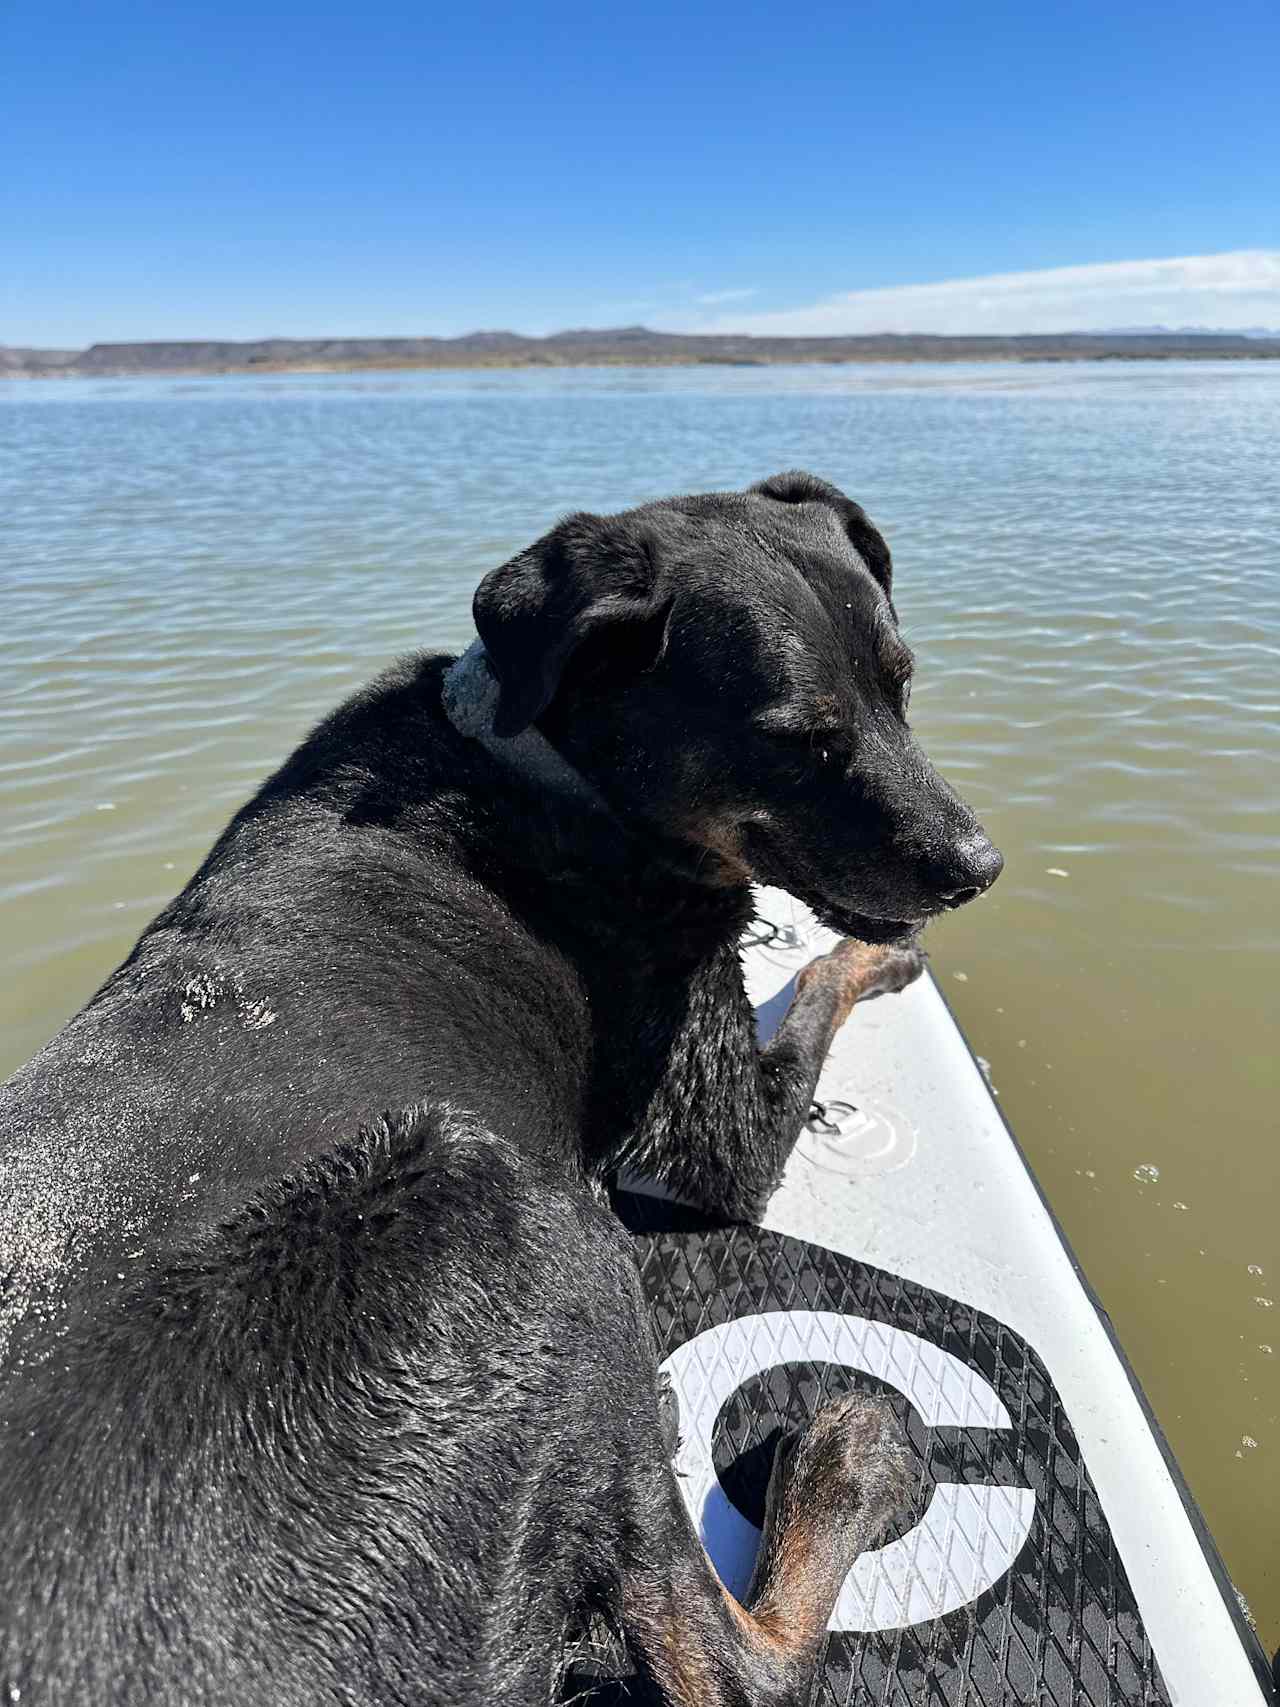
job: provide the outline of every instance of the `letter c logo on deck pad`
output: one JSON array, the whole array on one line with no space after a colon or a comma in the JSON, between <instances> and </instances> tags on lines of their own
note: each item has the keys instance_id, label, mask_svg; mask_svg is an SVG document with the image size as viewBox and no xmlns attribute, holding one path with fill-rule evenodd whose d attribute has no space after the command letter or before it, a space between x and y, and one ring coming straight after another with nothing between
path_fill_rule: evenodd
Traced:
<instances>
[{"instance_id":1,"label":"letter c logo on deck pad","mask_svg":"<svg viewBox=\"0 0 1280 1707\"><path fill-rule=\"evenodd\" d=\"M724 1584L739 1598L747 1592L760 1533L730 1502L717 1477L712 1454L712 1433L721 1405L744 1381L782 1363L821 1362L856 1368L893 1386L909 1400L927 1426L1011 1429L1012 1419L991 1385L972 1366L918 1336L881 1322L825 1311L777 1311L745 1316L702 1332L678 1348L663 1364L679 1400L682 1439L674 1465L690 1515ZM904 1537L862 1555L844 1583L829 1626L832 1631L865 1632L899 1628L936 1618L971 1603L1009 1570L1027 1539L1034 1516L1035 1495L1028 1487L938 1482L923 1518Z\"/></svg>"}]
</instances>

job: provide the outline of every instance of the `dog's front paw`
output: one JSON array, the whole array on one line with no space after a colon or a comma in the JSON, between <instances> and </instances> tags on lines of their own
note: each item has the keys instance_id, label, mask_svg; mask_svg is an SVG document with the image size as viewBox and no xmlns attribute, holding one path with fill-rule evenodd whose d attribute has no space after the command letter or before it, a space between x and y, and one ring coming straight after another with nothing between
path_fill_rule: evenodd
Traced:
<instances>
[{"instance_id":1,"label":"dog's front paw","mask_svg":"<svg viewBox=\"0 0 1280 1707\"><path fill-rule=\"evenodd\" d=\"M856 999L864 1000L885 994L898 994L921 976L927 963L928 955L917 941L899 946L870 946L854 943L850 946L859 951L859 974L863 985Z\"/></svg>"},{"instance_id":2,"label":"dog's front paw","mask_svg":"<svg viewBox=\"0 0 1280 1707\"><path fill-rule=\"evenodd\" d=\"M923 973L927 958L924 950L916 942L900 945L870 945L852 938L845 938L828 954L814 961L797 976L797 992L816 981L829 981L835 985L839 999L837 1022L841 1024L858 1001L903 990Z\"/></svg>"}]
</instances>

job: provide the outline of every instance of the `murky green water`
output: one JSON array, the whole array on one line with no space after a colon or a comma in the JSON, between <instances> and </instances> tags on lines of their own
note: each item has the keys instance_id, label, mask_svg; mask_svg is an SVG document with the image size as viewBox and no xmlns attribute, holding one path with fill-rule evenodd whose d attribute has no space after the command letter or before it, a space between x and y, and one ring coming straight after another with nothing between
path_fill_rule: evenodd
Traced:
<instances>
[{"instance_id":1,"label":"murky green water","mask_svg":"<svg viewBox=\"0 0 1280 1707\"><path fill-rule=\"evenodd\" d=\"M18 1065L78 1007L198 861L230 812L318 715L399 649L462 643L475 580L569 507L613 508L674 490L741 484L788 465L819 470L861 499L892 539L905 624L922 663L912 710L918 727L1007 854L1007 872L991 899L934 929L934 965L1134 1363L1232 1570L1273 1646L1280 1637L1280 1167L1276 981L1280 959L1280 367L1263 365L1096 366L597 372L0 385L0 823L0 1072Z\"/></svg>"}]
</instances>

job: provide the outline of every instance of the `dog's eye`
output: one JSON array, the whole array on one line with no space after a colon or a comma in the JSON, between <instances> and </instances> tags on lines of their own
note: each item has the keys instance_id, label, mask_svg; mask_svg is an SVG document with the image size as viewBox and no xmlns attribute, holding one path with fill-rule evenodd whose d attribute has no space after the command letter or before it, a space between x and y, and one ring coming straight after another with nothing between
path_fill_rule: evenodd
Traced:
<instances>
[{"instance_id":1,"label":"dog's eye","mask_svg":"<svg viewBox=\"0 0 1280 1707\"><path fill-rule=\"evenodd\" d=\"M849 763L849 753L842 741L819 737L812 741L811 752L814 759L824 767L838 768L843 771Z\"/></svg>"},{"instance_id":2,"label":"dog's eye","mask_svg":"<svg viewBox=\"0 0 1280 1707\"><path fill-rule=\"evenodd\" d=\"M824 732L792 730L770 732L777 748L808 768L815 763L825 767L845 768L849 762L849 752L844 737Z\"/></svg>"}]
</instances>

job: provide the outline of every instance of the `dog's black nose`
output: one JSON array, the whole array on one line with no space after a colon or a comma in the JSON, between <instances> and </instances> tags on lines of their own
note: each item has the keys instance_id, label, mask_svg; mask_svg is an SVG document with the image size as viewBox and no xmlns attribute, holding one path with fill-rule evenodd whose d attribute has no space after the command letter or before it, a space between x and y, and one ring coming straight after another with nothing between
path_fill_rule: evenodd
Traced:
<instances>
[{"instance_id":1,"label":"dog's black nose","mask_svg":"<svg viewBox=\"0 0 1280 1707\"><path fill-rule=\"evenodd\" d=\"M955 909L974 899L991 887L1003 870L1003 856L984 834L978 833L955 845L952 851L952 886L939 892L939 899L948 909Z\"/></svg>"}]
</instances>

